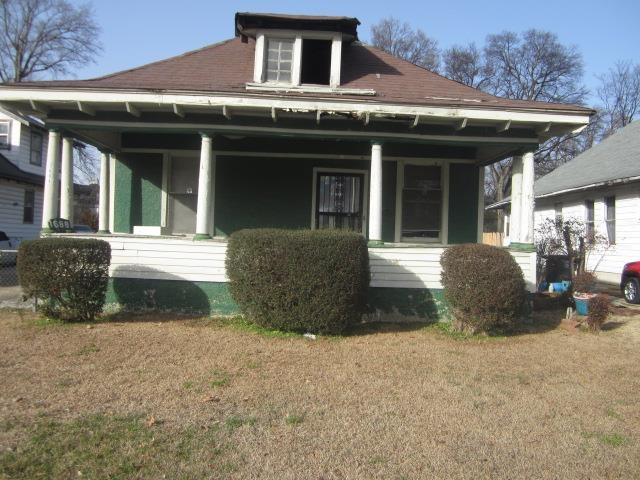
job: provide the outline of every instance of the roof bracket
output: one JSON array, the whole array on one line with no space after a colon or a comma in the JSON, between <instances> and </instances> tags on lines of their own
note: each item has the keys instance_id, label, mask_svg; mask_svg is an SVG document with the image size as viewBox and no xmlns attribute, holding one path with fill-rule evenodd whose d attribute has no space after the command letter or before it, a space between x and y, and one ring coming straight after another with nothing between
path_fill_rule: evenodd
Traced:
<instances>
[{"instance_id":1,"label":"roof bracket","mask_svg":"<svg viewBox=\"0 0 640 480\"><path fill-rule=\"evenodd\" d=\"M136 117L140 117L142 115L141 114L140 110L131 103L129 102L125 102L126 109L128 113Z\"/></svg>"},{"instance_id":2,"label":"roof bracket","mask_svg":"<svg viewBox=\"0 0 640 480\"><path fill-rule=\"evenodd\" d=\"M538 135L542 135L547 133L550 131L552 123L550 122L547 123L537 129L536 132Z\"/></svg>"},{"instance_id":3,"label":"roof bracket","mask_svg":"<svg viewBox=\"0 0 640 480\"><path fill-rule=\"evenodd\" d=\"M459 131L465 128L466 128L468 119L467 118L463 118L458 122L456 123L455 127L454 127L456 131Z\"/></svg>"},{"instance_id":4,"label":"roof bracket","mask_svg":"<svg viewBox=\"0 0 640 480\"><path fill-rule=\"evenodd\" d=\"M87 103L79 101L77 101L77 106L79 111L86 114L91 116L95 116L96 112L94 108L90 107Z\"/></svg>"},{"instance_id":5,"label":"roof bracket","mask_svg":"<svg viewBox=\"0 0 640 480\"><path fill-rule=\"evenodd\" d=\"M414 119L410 127L411 128L415 128L418 126L420 119L420 114L416 114Z\"/></svg>"},{"instance_id":6,"label":"roof bracket","mask_svg":"<svg viewBox=\"0 0 640 480\"><path fill-rule=\"evenodd\" d=\"M182 118L185 118L185 114L183 108L179 105L177 104L173 104L173 110L174 114Z\"/></svg>"},{"instance_id":7,"label":"roof bracket","mask_svg":"<svg viewBox=\"0 0 640 480\"><path fill-rule=\"evenodd\" d=\"M320 123L321 116L322 114L322 110L318 109L316 113L316 122L318 126Z\"/></svg>"},{"instance_id":8,"label":"roof bracket","mask_svg":"<svg viewBox=\"0 0 640 480\"><path fill-rule=\"evenodd\" d=\"M44 105L43 105L32 100L29 100L30 105L33 110L39 113L46 115L49 113L50 109Z\"/></svg>"},{"instance_id":9,"label":"roof bracket","mask_svg":"<svg viewBox=\"0 0 640 480\"><path fill-rule=\"evenodd\" d=\"M501 124L496 128L496 132L499 133L504 132L510 129L512 121L510 120L506 120L508 121L504 122Z\"/></svg>"},{"instance_id":10,"label":"roof bracket","mask_svg":"<svg viewBox=\"0 0 640 480\"><path fill-rule=\"evenodd\" d=\"M277 112L275 107L271 107L271 116L274 123L278 121Z\"/></svg>"},{"instance_id":11,"label":"roof bracket","mask_svg":"<svg viewBox=\"0 0 640 480\"><path fill-rule=\"evenodd\" d=\"M231 118L231 113L230 109L227 105L223 105L222 108L222 113L224 117L228 120L232 119Z\"/></svg>"},{"instance_id":12,"label":"roof bracket","mask_svg":"<svg viewBox=\"0 0 640 480\"><path fill-rule=\"evenodd\" d=\"M365 112L364 117L364 124L366 127L369 123L370 119L370 114L369 112Z\"/></svg>"}]
</instances>

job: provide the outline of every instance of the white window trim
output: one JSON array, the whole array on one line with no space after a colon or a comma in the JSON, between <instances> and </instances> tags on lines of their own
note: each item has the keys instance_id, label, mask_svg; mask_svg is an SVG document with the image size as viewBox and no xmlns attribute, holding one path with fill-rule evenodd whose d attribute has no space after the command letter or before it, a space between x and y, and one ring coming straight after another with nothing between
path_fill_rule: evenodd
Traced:
<instances>
[{"instance_id":1,"label":"white window trim","mask_svg":"<svg viewBox=\"0 0 640 480\"><path fill-rule=\"evenodd\" d=\"M255 57L253 83L246 84L248 89L259 87L281 87L285 86L289 88L304 87L330 91L340 86L342 46L342 33L336 32L298 31L274 29L256 32ZM310 85L301 84L302 39L332 40L331 50L330 81L328 86ZM291 83L273 82L265 82L266 70L265 65L267 56L266 51L268 38L294 39Z\"/></svg>"},{"instance_id":2,"label":"white window trim","mask_svg":"<svg viewBox=\"0 0 640 480\"><path fill-rule=\"evenodd\" d=\"M355 174L363 175L364 181L363 189L362 214L362 234L366 236L368 225L368 220L367 216L368 212L369 186L369 174L368 170L358 169L333 168L313 167L312 184L312 195L311 218L311 229L316 230L316 218L317 176L319 172L321 172Z\"/></svg>"},{"instance_id":3,"label":"white window trim","mask_svg":"<svg viewBox=\"0 0 640 480\"><path fill-rule=\"evenodd\" d=\"M394 242L399 243L428 244L432 246L444 246L448 244L448 222L449 200L449 167L451 162L447 161L440 161L432 159L404 159L397 162L396 181L396 198L395 229ZM402 196L404 185L404 169L405 165L438 166L441 168L441 188L442 194L440 239L426 239L404 238L401 236L402 228Z\"/></svg>"},{"instance_id":4,"label":"white window trim","mask_svg":"<svg viewBox=\"0 0 640 480\"><path fill-rule=\"evenodd\" d=\"M0 143L0 149L3 150L9 150L11 149L12 141L12 120L8 119L0 119L0 123L6 123L7 125L6 144L4 144ZM6 134L2 134L3 137Z\"/></svg>"}]
</instances>

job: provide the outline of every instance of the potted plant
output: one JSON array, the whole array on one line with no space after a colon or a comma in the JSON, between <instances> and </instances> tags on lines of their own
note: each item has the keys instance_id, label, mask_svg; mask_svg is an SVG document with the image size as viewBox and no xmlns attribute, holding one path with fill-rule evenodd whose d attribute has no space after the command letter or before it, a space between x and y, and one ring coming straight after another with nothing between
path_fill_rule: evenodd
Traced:
<instances>
[{"instance_id":1,"label":"potted plant","mask_svg":"<svg viewBox=\"0 0 640 480\"><path fill-rule=\"evenodd\" d=\"M575 275L572 281L573 298L576 306L576 312L580 315L586 316L589 312L588 305L590 299L596 296L594 290L596 279L593 273L584 271Z\"/></svg>"}]
</instances>

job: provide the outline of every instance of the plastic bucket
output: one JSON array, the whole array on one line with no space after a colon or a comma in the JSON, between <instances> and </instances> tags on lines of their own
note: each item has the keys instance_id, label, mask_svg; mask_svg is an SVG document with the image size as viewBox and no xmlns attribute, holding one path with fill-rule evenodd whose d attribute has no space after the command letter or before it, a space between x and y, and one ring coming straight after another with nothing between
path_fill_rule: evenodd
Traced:
<instances>
[{"instance_id":1,"label":"plastic bucket","mask_svg":"<svg viewBox=\"0 0 640 480\"><path fill-rule=\"evenodd\" d=\"M574 298L576 309L577 314L584 316L588 316L588 299L583 299L574 297Z\"/></svg>"}]
</instances>

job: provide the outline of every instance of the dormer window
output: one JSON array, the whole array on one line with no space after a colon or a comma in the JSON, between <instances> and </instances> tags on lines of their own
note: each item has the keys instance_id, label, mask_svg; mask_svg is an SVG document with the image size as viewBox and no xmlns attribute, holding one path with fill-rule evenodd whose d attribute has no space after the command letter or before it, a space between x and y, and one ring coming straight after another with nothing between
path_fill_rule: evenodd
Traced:
<instances>
[{"instance_id":1,"label":"dormer window","mask_svg":"<svg viewBox=\"0 0 640 480\"><path fill-rule=\"evenodd\" d=\"M259 84L295 87L318 86L337 88L340 84L340 67L342 48L342 35L331 32L307 32L303 33L289 32L273 32L267 31L257 33L254 75L254 83Z\"/></svg>"},{"instance_id":2,"label":"dormer window","mask_svg":"<svg viewBox=\"0 0 640 480\"><path fill-rule=\"evenodd\" d=\"M281 39L271 38L267 40L266 71L265 78L267 82L280 83L285 83L290 84L292 77L294 39Z\"/></svg>"}]
</instances>

